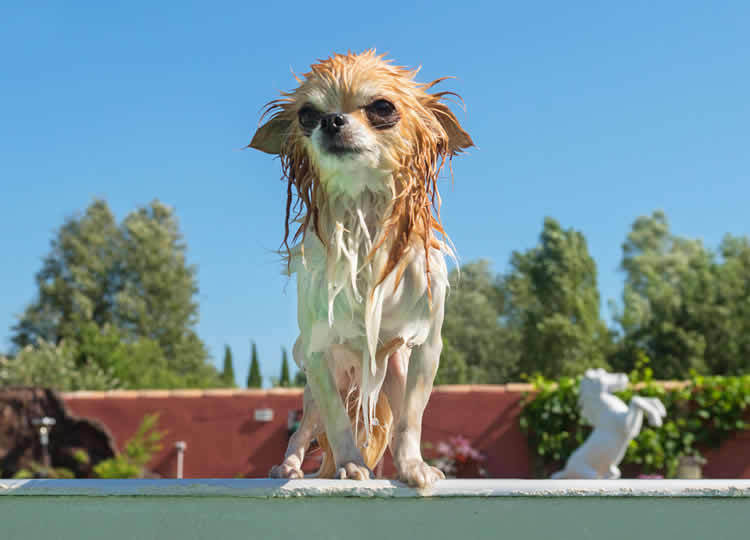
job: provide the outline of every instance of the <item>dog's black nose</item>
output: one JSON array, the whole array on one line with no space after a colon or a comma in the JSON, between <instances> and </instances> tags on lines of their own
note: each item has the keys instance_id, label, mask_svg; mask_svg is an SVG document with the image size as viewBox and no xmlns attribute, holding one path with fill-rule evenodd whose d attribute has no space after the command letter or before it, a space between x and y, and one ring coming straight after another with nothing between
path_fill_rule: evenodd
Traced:
<instances>
[{"instance_id":1,"label":"dog's black nose","mask_svg":"<svg viewBox=\"0 0 750 540\"><path fill-rule=\"evenodd\" d=\"M321 128L326 134L333 135L339 132L342 126L347 125L347 119L345 115L341 113L334 113L323 116L321 120Z\"/></svg>"}]
</instances>

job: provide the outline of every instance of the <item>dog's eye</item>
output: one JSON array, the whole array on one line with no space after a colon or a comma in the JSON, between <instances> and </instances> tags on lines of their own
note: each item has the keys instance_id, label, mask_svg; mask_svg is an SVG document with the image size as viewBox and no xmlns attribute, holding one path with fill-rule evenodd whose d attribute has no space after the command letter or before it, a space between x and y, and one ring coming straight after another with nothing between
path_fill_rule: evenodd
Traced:
<instances>
[{"instance_id":1,"label":"dog's eye","mask_svg":"<svg viewBox=\"0 0 750 540\"><path fill-rule=\"evenodd\" d=\"M392 127L399 121L399 115L393 103L385 99L377 99L365 107L368 118L373 126L378 129L384 129Z\"/></svg>"},{"instance_id":2,"label":"dog's eye","mask_svg":"<svg viewBox=\"0 0 750 540\"><path fill-rule=\"evenodd\" d=\"M394 105L390 102L384 99L378 99L372 103L367 107L368 111L376 115L381 116L387 116L391 114L395 111Z\"/></svg>"},{"instance_id":3,"label":"dog's eye","mask_svg":"<svg viewBox=\"0 0 750 540\"><path fill-rule=\"evenodd\" d=\"M304 129L310 131L314 129L319 123L321 118L321 113L309 106L304 106L298 113L299 122Z\"/></svg>"}]
</instances>

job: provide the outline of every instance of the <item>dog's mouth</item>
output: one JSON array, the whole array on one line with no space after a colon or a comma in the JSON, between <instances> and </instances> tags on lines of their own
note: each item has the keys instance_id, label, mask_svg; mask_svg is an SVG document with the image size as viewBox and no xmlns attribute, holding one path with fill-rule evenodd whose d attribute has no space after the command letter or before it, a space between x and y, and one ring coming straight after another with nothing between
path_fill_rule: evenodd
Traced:
<instances>
[{"instance_id":1,"label":"dog's mouth","mask_svg":"<svg viewBox=\"0 0 750 540\"><path fill-rule=\"evenodd\" d=\"M324 144L323 149L326 153L341 157L341 156L356 155L365 152L365 149L359 146L343 144L339 142Z\"/></svg>"}]
</instances>

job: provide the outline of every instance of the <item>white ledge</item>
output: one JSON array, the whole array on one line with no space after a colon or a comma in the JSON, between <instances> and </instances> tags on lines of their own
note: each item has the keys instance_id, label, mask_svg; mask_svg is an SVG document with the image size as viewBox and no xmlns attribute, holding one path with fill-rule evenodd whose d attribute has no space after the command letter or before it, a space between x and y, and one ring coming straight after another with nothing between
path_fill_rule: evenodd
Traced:
<instances>
[{"instance_id":1,"label":"white ledge","mask_svg":"<svg viewBox=\"0 0 750 540\"><path fill-rule=\"evenodd\" d=\"M377 480L363 481L306 479L289 481L268 479L194 479L172 480L54 480L43 479L18 480L0 479L0 496L157 496L267 498L314 497L366 497L389 498L450 497L717 497L750 498L750 480L526 480L508 479L486 480L446 480L438 482L428 490L419 491L390 480Z\"/></svg>"}]
</instances>

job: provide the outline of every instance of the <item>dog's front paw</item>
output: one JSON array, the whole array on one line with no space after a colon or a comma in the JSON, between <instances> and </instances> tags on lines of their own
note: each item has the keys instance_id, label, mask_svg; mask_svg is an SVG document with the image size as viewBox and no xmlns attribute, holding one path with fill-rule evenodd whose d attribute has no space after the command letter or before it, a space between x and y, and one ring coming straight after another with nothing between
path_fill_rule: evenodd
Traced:
<instances>
[{"instance_id":1,"label":"dog's front paw","mask_svg":"<svg viewBox=\"0 0 750 540\"><path fill-rule=\"evenodd\" d=\"M430 486L438 480L446 479L444 473L439 469L429 465L422 460L410 460L402 464L399 468L398 478L412 487L421 489Z\"/></svg>"},{"instance_id":2,"label":"dog's front paw","mask_svg":"<svg viewBox=\"0 0 750 540\"><path fill-rule=\"evenodd\" d=\"M270 478L293 479L300 479L304 478L304 474L301 469L290 464L282 463L281 465L273 466L269 473Z\"/></svg>"},{"instance_id":3,"label":"dog's front paw","mask_svg":"<svg viewBox=\"0 0 750 540\"><path fill-rule=\"evenodd\" d=\"M371 477L371 472L368 467L363 464L359 464L352 462L348 462L336 470L336 478L340 479L363 480L367 480Z\"/></svg>"}]
</instances>

